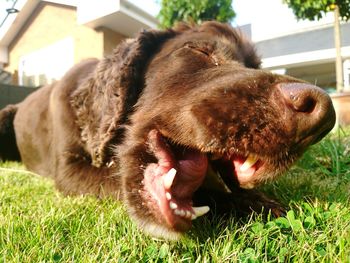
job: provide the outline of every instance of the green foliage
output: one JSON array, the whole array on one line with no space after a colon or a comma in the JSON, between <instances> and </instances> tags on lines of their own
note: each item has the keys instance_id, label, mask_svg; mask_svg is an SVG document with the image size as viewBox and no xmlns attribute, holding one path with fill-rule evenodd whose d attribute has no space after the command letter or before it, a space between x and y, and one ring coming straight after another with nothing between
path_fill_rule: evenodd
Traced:
<instances>
[{"instance_id":1,"label":"green foliage","mask_svg":"<svg viewBox=\"0 0 350 263\"><path fill-rule=\"evenodd\" d=\"M346 21L350 19L350 0L283 0L283 2L287 4L293 11L296 17L300 19L317 20L321 19L326 13L332 11L336 4L339 8L340 17Z\"/></svg>"},{"instance_id":2,"label":"green foliage","mask_svg":"<svg viewBox=\"0 0 350 263\"><path fill-rule=\"evenodd\" d=\"M235 17L235 13L232 7L232 0L215 0L217 1L209 0L161 0L161 8L160 12L158 16L159 21L162 28L168 28L174 25L177 21L181 21L201 23L202 21L211 20L216 20L222 22L229 22Z\"/></svg>"},{"instance_id":3,"label":"green foliage","mask_svg":"<svg viewBox=\"0 0 350 263\"><path fill-rule=\"evenodd\" d=\"M319 143L310 148L301 160L286 174L273 183L263 187L264 191L282 201L288 209L285 216L277 218L270 216L265 218L260 214L253 214L244 218L226 217L202 217L194 221L194 226L186 236L177 242L169 242L149 237L137 228L127 215L124 206L113 200L100 200L89 196L71 197L64 197L56 191L51 180L27 173L20 163L0 163L0 262L350 262L350 157L350 128L330 135Z\"/></svg>"}]
</instances>

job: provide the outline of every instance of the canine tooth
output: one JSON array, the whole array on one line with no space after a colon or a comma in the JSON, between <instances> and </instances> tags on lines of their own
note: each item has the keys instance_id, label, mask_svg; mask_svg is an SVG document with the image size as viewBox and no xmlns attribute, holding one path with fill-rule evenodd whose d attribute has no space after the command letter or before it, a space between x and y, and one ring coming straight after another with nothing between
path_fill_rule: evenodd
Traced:
<instances>
[{"instance_id":1,"label":"canine tooth","mask_svg":"<svg viewBox=\"0 0 350 263\"><path fill-rule=\"evenodd\" d=\"M109 163L106 163L106 165L109 169L111 167L115 164L114 161L110 161Z\"/></svg>"},{"instance_id":2,"label":"canine tooth","mask_svg":"<svg viewBox=\"0 0 350 263\"><path fill-rule=\"evenodd\" d=\"M172 168L163 176L163 184L166 189L170 189L170 188L172 185L174 179L177 172L176 169Z\"/></svg>"},{"instance_id":3,"label":"canine tooth","mask_svg":"<svg viewBox=\"0 0 350 263\"><path fill-rule=\"evenodd\" d=\"M244 172L246 171L254 165L258 160L258 158L252 155L249 155L243 164L240 168L240 171Z\"/></svg>"},{"instance_id":4,"label":"canine tooth","mask_svg":"<svg viewBox=\"0 0 350 263\"><path fill-rule=\"evenodd\" d=\"M210 209L208 206L203 206L199 207L192 207L193 210L196 218L201 216L207 213Z\"/></svg>"},{"instance_id":5,"label":"canine tooth","mask_svg":"<svg viewBox=\"0 0 350 263\"><path fill-rule=\"evenodd\" d=\"M177 205L177 204L171 201L170 201L169 205L171 209L175 210L175 208L176 210L178 206Z\"/></svg>"},{"instance_id":6,"label":"canine tooth","mask_svg":"<svg viewBox=\"0 0 350 263\"><path fill-rule=\"evenodd\" d=\"M195 214L191 213L191 220L195 220L197 218Z\"/></svg>"},{"instance_id":7,"label":"canine tooth","mask_svg":"<svg viewBox=\"0 0 350 263\"><path fill-rule=\"evenodd\" d=\"M189 219L191 218L192 214L191 212L187 210L186 213L185 217Z\"/></svg>"},{"instance_id":8,"label":"canine tooth","mask_svg":"<svg viewBox=\"0 0 350 263\"><path fill-rule=\"evenodd\" d=\"M168 192L165 193L166 197L167 200L171 200L172 197L170 193Z\"/></svg>"}]
</instances>

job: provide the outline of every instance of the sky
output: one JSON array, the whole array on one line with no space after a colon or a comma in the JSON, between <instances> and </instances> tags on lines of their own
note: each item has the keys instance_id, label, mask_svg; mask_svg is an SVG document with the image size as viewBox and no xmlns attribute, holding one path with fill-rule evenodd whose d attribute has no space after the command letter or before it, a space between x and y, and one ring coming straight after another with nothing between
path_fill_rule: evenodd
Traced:
<instances>
[{"instance_id":1,"label":"sky","mask_svg":"<svg viewBox=\"0 0 350 263\"><path fill-rule=\"evenodd\" d=\"M6 10L7 8L11 8L13 4L11 1L0 0L0 26L7 14Z\"/></svg>"},{"instance_id":2,"label":"sky","mask_svg":"<svg viewBox=\"0 0 350 263\"><path fill-rule=\"evenodd\" d=\"M254 41L257 41L273 37L300 30L304 28L311 27L321 24L333 23L333 16L330 12L325 18L320 21L313 22L307 21L297 21L291 9L286 5L282 3L282 0L233 0L233 8L236 12L236 16L232 24L235 26L241 26L247 24L252 24L252 37ZM128 0L152 15L158 14L160 8L156 0Z\"/></svg>"}]
</instances>

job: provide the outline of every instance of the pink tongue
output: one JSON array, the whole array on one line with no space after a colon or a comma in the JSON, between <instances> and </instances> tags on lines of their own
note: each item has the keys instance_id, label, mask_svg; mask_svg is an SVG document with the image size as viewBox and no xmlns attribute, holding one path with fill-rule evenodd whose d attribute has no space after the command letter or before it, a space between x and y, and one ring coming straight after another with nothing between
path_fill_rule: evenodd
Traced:
<instances>
[{"instance_id":1,"label":"pink tongue","mask_svg":"<svg viewBox=\"0 0 350 263\"><path fill-rule=\"evenodd\" d=\"M182 159L177 161L178 166L179 170L179 176L175 177L174 185L172 189L175 196L179 198L191 198L193 193L197 190L202 183L204 179L207 170L208 162L206 155L199 152L194 151L190 152L188 150L182 158Z\"/></svg>"},{"instance_id":2,"label":"pink tongue","mask_svg":"<svg viewBox=\"0 0 350 263\"><path fill-rule=\"evenodd\" d=\"M151 150L152 150L158 160L158 170L161 170L165 173L172 168L176 169L177 171L171 190L172 195L176 198L184 200L187 199L191 199L193 194L199 187L203 181L207 170L208 162L206 155L194 150L186 150L177 156L172 151L160 133L156 130L152 130L148 135Z\"/></svg>"}]
</instances>

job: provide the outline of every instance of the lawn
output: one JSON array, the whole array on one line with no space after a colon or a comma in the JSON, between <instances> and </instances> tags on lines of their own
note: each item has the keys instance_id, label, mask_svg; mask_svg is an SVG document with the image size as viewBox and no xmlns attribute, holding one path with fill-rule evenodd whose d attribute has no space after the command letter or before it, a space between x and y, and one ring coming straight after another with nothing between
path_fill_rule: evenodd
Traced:
<instances>
[{"instance_id":1,"label":"lawn","mask_svg":"<svg viewBox=\"0 0 350 263\"><path fill-rule=\"evenodd\" d=\"M286 217L262 219L261 215L257 214L241 219L232 218L228 219L216 218L210 222L208 218L203 217L195 221L194 227L181 241L171 242L154 239L145 235L130 221L123 206L119 203L112 200L101 200L91 197L64 197L54 189L53 183L49 180L26 172L20 163L0 163L0 262L291 262L350 262L350 130L334 134L311 148L291 170L277 181L263 187L264 191L277 198L290 208Z\"/></svg>"}]
</instances>

